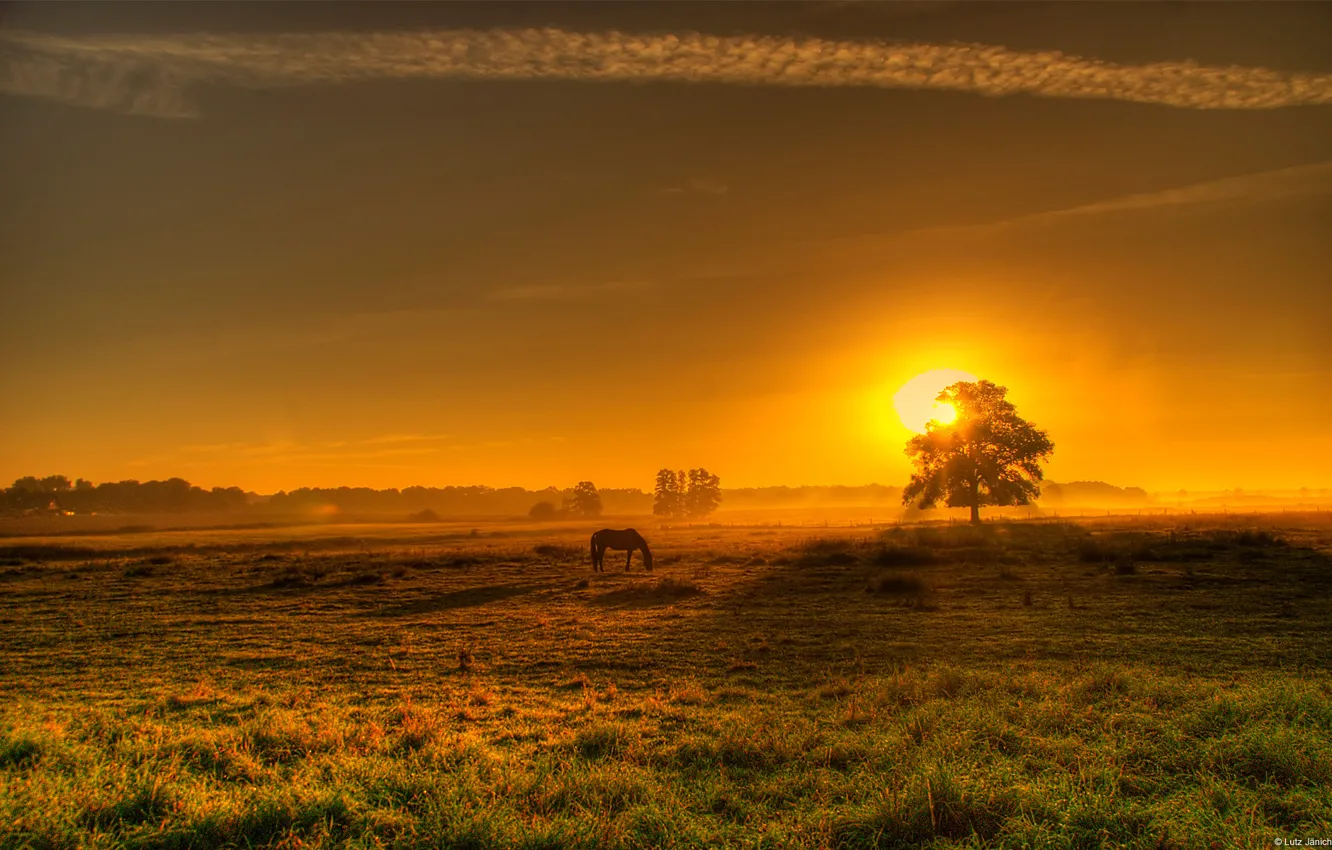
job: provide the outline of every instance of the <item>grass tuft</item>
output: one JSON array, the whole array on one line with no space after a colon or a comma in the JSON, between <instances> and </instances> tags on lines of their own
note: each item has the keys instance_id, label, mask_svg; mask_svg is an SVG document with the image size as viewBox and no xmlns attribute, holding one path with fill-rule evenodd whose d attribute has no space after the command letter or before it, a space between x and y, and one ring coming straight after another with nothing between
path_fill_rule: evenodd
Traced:
<instances>
[{"instance_id":1,"label":"grass tuft","mask_svg":"<svg viewBox=\"0 0 1332 850\"><path fill-rule=\"evenodd\" d=\"M534 547L533 551L538 557L548 558L559 561L566 561L577 560L587 556L589 552L584 548L567 545L543 543Z\"/></svg>"},{"instance_id":2,"label":"grass tuft","mask_svg":"<svg viewBox=\"0 0 1332 850\"><path fill-rule=\"evenodd\" d=\"M596 759L623 755L637 738L635 731L623 723L615 722L600 722L579 730L574 737L574 747L583 758Z\"/></svg>"}]
</instances>

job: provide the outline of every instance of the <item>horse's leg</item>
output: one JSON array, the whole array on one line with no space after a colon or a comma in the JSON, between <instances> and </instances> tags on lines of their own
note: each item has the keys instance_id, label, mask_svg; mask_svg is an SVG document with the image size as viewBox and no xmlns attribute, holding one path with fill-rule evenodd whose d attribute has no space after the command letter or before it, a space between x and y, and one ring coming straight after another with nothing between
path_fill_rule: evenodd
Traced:
<instances>
[{"instance_id":1,"label":"horse's leg","mask_svg":"<svg viewBox=\"0 0 1332 850\"><path fill-rule=\"evenodd\" d=\"M631 548L627 550L626 565L625 571L628 572L630 567L634 550Z\"/></svg>"}]
</instances>

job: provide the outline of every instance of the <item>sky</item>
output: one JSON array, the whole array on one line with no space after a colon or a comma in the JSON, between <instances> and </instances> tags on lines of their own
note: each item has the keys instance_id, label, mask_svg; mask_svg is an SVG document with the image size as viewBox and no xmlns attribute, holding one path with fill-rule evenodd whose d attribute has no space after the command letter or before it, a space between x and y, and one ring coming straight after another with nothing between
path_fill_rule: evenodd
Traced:
<instances>
[{"instance_id":1,"label":"sky","mask_svg":"<svg viewBox=\"0 0 1332 850\"><path fill-rule=\"evenodd\" d=\"M1056 446L1046 477L1166 490L1332 486L1332 5L1309 3L484 3L237 3L0 4L0 480L56 473L98 481L173 477L264 492L307 486L651 486L657 468L707 467L728 486L905 483L910 471L892 395L926 369L957 369L1007 386L1020 414L1048 431Z\"/></svg>"}]
</instances>

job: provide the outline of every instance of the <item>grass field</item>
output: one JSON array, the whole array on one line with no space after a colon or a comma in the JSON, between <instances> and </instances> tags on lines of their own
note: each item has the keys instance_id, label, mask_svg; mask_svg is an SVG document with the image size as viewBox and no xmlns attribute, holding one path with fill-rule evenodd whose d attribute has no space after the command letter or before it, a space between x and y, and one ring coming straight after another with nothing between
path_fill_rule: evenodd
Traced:
<instances>
[{"instance_id":1,"label":"grass field","mask_svg":"<svg viewBox=\"0 0 1332 850\"><path fill-rule=\"evenodd\" d=\"M586 529L485 528L448 535L397 527L326 537L215 531L20 541L0 550L0 848L209 847L1244 847L1332 837L1332 527L1328 513L1258 517L1212 517L832 529L725 527L646 531L658 558L651 575L609 553L606 574L590 573Z\"/></svg>"}]
</instances>

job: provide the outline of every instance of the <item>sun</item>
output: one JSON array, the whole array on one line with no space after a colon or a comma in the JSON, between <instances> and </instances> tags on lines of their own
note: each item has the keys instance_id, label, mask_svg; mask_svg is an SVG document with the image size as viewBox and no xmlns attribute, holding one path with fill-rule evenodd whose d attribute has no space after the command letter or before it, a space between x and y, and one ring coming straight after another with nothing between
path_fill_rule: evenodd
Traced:
<instances>
[{"instance_id":1,"label":"sun","mask_svg":"<svg viewBox=\"0 0 1332 850\"><path fill-rule=\"evenodd\" d=\"M960 381L976 381L975 376L963 371L951 369L935 369L920 374L907 381L893 396L894 407L903 425L914 433L924 433L930 420L946 425L956 420L957 412L953 406L936 400L940 392L947 387Z\"/></svg>"}]
</instances>

